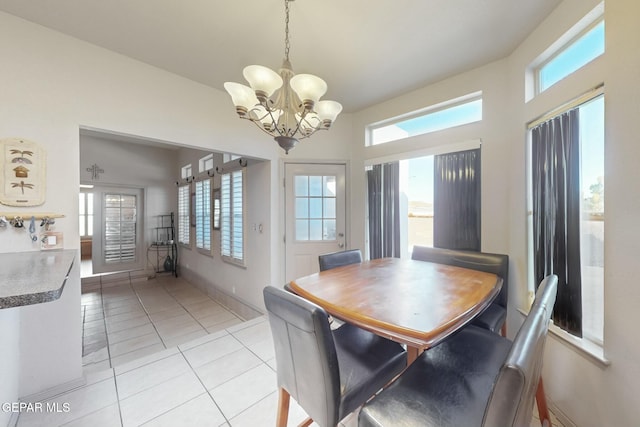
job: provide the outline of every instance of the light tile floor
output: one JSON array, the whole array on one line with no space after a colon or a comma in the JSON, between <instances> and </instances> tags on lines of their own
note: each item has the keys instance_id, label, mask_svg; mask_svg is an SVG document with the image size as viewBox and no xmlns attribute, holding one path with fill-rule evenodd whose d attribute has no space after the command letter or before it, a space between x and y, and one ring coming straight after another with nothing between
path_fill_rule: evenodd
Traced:
<instances>
[{"instance_id":1,"label":"light tile floor","mask_svg":"<svg viewBox=\"0 0 640 427\"><path fill-rule=\"evenodd\" d=\"M85 345L87 349L100 339L93 337L100 329L100 319L107 341L106 350L89 351L85 357L85 385L42 402L43 412L23 412L18 419L17 427L126 427L133 426L204 427L209 426L258 427L275 425L277 394L274 349L268 322L264 316L243 322L239 319L200 321L229 311L217 303L202 300L206 295L182 279L166 277L139 283L129 280L92 289L83 294ZM292 399L288 426L296 426L307 417L304 412ZM344 419L340 427L357 427L357 412ZM101 351L107 356L97 361L94 353ZM533 413L532 427L541 425ZM554 426L561 426L553 416ZM212 315L204 307L212 308ZM191 327L196 322L201 328Z\"/></svg>"},{"instance_id":2,"label":"light tile floor","mask_svg":"<svg viewBox=\"0 0 640 427\"><path fill-rule=\"evenodd\" d=\"M104 276L99 283L83 284L82 305L83 335L83 364L86 372L103 370L189 341L243 322L244 320L183 279L165 275L148 280L144 277L130 277L128 272L116 275Z\"/></svg>"}]
</instances>

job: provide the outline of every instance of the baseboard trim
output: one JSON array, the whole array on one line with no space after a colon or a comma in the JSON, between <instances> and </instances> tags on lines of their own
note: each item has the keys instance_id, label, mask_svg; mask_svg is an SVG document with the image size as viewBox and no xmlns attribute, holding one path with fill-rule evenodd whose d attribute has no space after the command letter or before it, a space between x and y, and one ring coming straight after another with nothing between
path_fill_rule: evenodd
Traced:
<instances>
[{"instance_id":1,"label":"baseboard trim","mask_svg":"<svg viewBox=\"0 0 640 427\"><path fill-rule=\"evenodd\" d=\"M86 379L82 377L75 380L70 381L42 391L40 392L18 398L22 402L40 402L48 400L55 397L86 385Z\"/></svg>"},{"instance_id":2,"label":"baseboard trim","mask_svg":"<svg viewBox=\"0 0 640 427\"><path fill-rule=\"evenodd\" d=\"M180 275L190 283L198 288L233 312L244 320L250 320L254 318L262 316L265 314L257 308L229 293L221 289L194 271L186 268L180 265Z\"/></svg>"}]
</instances>

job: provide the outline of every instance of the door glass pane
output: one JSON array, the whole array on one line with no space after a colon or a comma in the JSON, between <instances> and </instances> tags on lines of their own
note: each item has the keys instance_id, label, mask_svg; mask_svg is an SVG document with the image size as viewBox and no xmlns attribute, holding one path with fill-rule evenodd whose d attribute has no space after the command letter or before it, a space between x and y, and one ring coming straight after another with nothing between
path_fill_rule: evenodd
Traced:
<instances>
[{"instance_id":1,"label":"door glass pane","mask_svg":"<svg viewBox=\"0 0 640 427\"><path fill-rule=\"evenodd\" d=\"M323 229L322 224L323 220L309 220L309 240L322 240L322 235Z\"/></svg>"},{"instance_id":2,"label":"door glass pane","mask_svg":"<svg viewBox=\"0 0 640 427\"><path fill-rule=\"evenodd\" d=\"M306 176L296 176L295 179L295 195L298 196L308 196L308 177Z\"/></svg>"},{"instance_id":3,"label":"door glass pane","mask_svg":"<svg viewBox=\"0 0 640 427\"><path fill-rule=\"evenodd\" d=\"M323 186L324 192L324 196L335 197L336 195L336 177L334 176L324 176L323 179L324 184Z\"/></svg>"},{"instance_id":4,"label":"door glass pane","mask_svg":"<svg viewBox=\"0 0 640 427\"><path fill-rule=\"evenodd\" d=\"M322 196L322 177L320 176L309 176L309 195L312 196Z\"/></svg>"},{"instance_id":5,"label":"door glass pane","mask_svg":"<svg viewBox=\"0 0 640 427\"><path fill-rule=\"evenodd\" d=\"M322 199L320 198L310 198L309 201L309 218L321 218L323 217L322 212Z\"/></svg>"},{"instance_id":6,"label":"door glass pane","mask_svg":"<svg viewBox=\"0 0 640 427\"><path fill-rule=\"evenodd\" d=\"M335 198L324 198L324 218L335 218L336 216L336 202Z\"/></svg>"},{"instance_id":7,"label":"door glass pane","mask_svg":"<svg viewBox=\"0 0 640 427\"><path fill-rule=\"evenodd\" d=\"M306 198L296 198L295 215L296 218L308 218L309 216L308 198L304 197Z\"/></svg>"},{"instance_id":8,"label":"door glass pane","mask_svg":"<svg viewBox=\"0 0 640 427\"><path fill-rule=\"evenodd\" d=\"M336 221L334 220L329 219L323 221L323 227L324 225L323 234L323 239L326 240L335 240L336 238Z\"/></svg>"}]
</instances>

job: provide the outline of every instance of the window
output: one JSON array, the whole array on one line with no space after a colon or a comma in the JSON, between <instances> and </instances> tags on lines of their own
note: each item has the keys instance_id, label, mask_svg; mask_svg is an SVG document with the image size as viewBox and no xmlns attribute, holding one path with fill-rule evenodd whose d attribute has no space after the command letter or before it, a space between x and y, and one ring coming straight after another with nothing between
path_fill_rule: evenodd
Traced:
<instances>
[{"instance_id":1,"label":"window","mask_svg":"<svg viewBox=\"0 0 640 427\"><path fill-rule=\"evenodd\" d=\"M296 220L295 237L297 241L324 240L336 240L336 176L315 176L299 175L294 177L295 193L295 214Z\"/></svg>"},{"instance_id":2,"label":"window","mask_svg":"<svg viewBox=\"0 0 640 427\"><path fill-rule=\"evenodd\" d=\"M560 279L558 295L553 317L553 323L572 334L600 345L603 341L604 235L605 188L604 181L604 95L600 94L587 100L578 101L570 108L541 123L530 126L531 135L529 193L531 211L529 228L531 259L531 282L536 283L546 274L556 273Z\"/></svg>"},{"instance_id":3,"label":"window","mask_svg":"<svg viewBox=\"0 0 640 427\"><path fill-rule=\"evenodd\" d=\"M561 49L538 69L537 76L537 83L538 93L542 92L604 53L605 49L605 25L604 20L600 20L577 38Z\"/></svg>"},{"instance_id":4,"label":"window","mask_svg":"<svg viewBox=\"0 0 640 427\"><path fill-rule=\"evenodd\" d=\"M188 179L192 178L192 168L191 164L190 164L183 166L181 169L181 178L184 179Z\"/></svg>"},{"instance_id":5,"label":"window","mask_svg":"<svg viewBox=\"0 0 640 427\"><path fill-rule=\"evenodd\" d=\"M427 156L400 161L401 181L401 191L406 195L408 204L408 222L407 239L409 254L414 246L433 246L434 195L434 156Z\"/></svg>"},{"instance_id":6,"label":"window","mask_svg":"<svg viewBox=\"0 0 640 427\"><path fill-rule=\"evenodd\" d=\"M89 192L81 191L79 194L79 234L81 238L86 237L91 237L93 234L93 193Z\"/></svg>"},{"instance_id":7,"label":"window","mask_svg":"<svg viewBox=\"0 0 640 427\"><path fill-rule=\"evenodd\" d=\"M239 264L244 266L244 168L222 174L221 179L221 208L220 213L221 217L221 254L224 260Z\"/></svg>"},{"instance_id":8,"label":"window","mask_svg":"<svg viewBox=\"0 0 640 427\"><path fill-rule=\"evenodd\" d=\"M375 124L369 127L369 145L376 145L437 131L475 122L482 120L482 93L475 93L424 109L409 115Z\"/></svg>"},{"instance_id":9,"label":"window","mask_svg":"<svg viewBox=\"0 0 640 427\"><path fill-rule=\"evenodd\" d=\"M227 153L224 153L223 156L223 163L227 163L241 158L241 156Z\"/></svg>"},{"instance_id":10,"label":"window","mask_svg":"<svg viewBox=\"0 0 640 427\"><path fill-rule=\"evenodd\" d=\"M178 242L188 246L190 243L190 205L189 200L190 196L189 185L178 186Z\"/></svg>"},{"instance_id":11,"label":"window","mask_svg":"<svg viewBox=\"0 0 640 427\"><path fill-rule=\"evenodd\" d=\"M213 154L209 154L199 160L199 172L204 172L213 169L214 165Z\"/></svg>"},{"instance_id":12,"label":"window","mask_svg":"<svg viewBox=\"0 0 640 427\"><path fill-rule=\"evenodd\" d=\"M210 179L195 182L195 202L196 248L211 251L211 179Z\"/></svg>"}]
</instances>

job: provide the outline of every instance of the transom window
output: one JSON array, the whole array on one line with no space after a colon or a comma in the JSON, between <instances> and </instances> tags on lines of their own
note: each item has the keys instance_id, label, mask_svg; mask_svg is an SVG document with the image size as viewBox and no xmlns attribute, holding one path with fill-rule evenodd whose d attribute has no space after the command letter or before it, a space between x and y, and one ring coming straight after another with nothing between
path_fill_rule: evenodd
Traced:
<instances>
[{"instance_id":1,"label":"transom window","mask_svg":"<svg viewBox=\"0 0 640 427\"><path fill-rule=\"evenodd\" d=\"M483 120L482 119L482 93L475 93L431 106L416 112L369 126L369 145L376 145L446 129Z\"/></svg>"},{"instance_id":2,"label":"transom window","mask_svg":"<svg viewBox=\"0 0 640 427\"><path fill-rule=\"evenodd\" d=\"M538 69L537 75L537 83L538 93L542 92L582 67L605 52L605 25L604 20L600 20L587 30L561 49Z\"/></svg>"},{"instance_id":3,"label":"transom window","mask_svg":"<svg viewBox=\"0 0 640 427\"><path fill-rule=\"evenodd\" d=\"M295 179L295 218L296 222L295 237L297 241L305 241L336 240L336 176L297 175Z\"/></svg>"}]
</instances>

